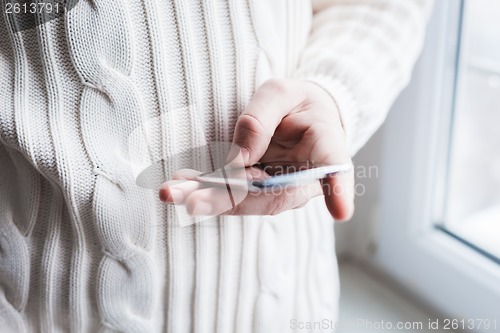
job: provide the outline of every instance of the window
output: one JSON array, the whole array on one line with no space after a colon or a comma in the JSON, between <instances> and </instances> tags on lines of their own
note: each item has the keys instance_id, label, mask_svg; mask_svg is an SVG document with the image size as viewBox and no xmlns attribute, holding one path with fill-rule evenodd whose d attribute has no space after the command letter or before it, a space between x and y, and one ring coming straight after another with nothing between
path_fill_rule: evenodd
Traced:
<instances>
[{"instance_id":1,"label":"window","mask_svg":"<svg viewBox=\"0 0 500 333\"><path fill-rule=\"evenodd\" d=\"M460 38L460 54L452 125L448 171L448 179L445 202L446 206L441 226L446 231L474 247L495 261L500 263L500 52L500 0L473 0L465 3Z\"/></svg>"},{"instance_id":2,"label":"window","mask_svg":"<svg viewBox=\"0 0 500 333\"><path fill-rule=\"evenodd\" d=\"M376 249L362 253L362 259L387 273L416 296L450 319L465 320L477 319L495 321L495 326L470 327L476 332L500 332L500 265L492 259L499 253L492 247L500 243L498 235L499 215L494 215L499 193L499 185L492 185L500 168L493 165L500 157L499 99L498 57L500 48L498 0L437 0L428 31L425 48L415 69L411 83L396 103L384 127L381 148L380 176L377 213L373 219L374 237L362 247ZM481 223L489 236L497 234L487 240L478 235Z\"/></svg>"}]
</instances>

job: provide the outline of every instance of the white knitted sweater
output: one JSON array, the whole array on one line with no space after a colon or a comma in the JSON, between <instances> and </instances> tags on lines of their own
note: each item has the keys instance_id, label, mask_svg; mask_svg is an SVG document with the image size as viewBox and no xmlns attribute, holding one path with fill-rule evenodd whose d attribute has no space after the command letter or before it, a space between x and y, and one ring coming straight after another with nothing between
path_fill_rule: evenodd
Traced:
<instances>
[{"instance_id":1,"label":"white knitted sweater","mask_svg":"<svg viewBox=\"0 0 500 333\"><path fill-rule=\"evenodd\" d=\"M422 42L430 0L333 0L313 1L314 11L309 0L81 0L68 14L32 29L16 32L4 11L0 15L0 332L87 332L110 331L135 332L284 332L292 330L294 321L336 320L338 281L334 247L333 223L319 199L304 208L272 217L229 217L181 228L173 225L174 209L159 202L157 192L136 186L134 175L135 156L126 150L133 132L148 122L145 150L157 159L213 141L231 141L235 121L258 85L268 78L296 77L311 80L326 88L339 105L350 148L354 155L382 122L392 102L407 82Z\"/></svg>"}]
</instances>

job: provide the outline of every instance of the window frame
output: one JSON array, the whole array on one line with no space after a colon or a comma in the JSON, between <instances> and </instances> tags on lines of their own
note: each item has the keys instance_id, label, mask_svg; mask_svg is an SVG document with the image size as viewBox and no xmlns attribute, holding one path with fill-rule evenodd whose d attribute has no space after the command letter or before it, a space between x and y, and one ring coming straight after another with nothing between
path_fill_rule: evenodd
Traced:
<instances>
[{"instance_id":1,"label":"window frame","mask_svg":"<svg viewBox=\"0 0 500 333\"><path fill-rule=\"evenodd\" d=\"M476 329L477 332L500 332L500 266L466 244L438 227L438 220L443 217L446 182L442 180L446 172L459 62L460 30L465 0L440 0L435 2L435 7L429 24L425 46L410 83L396 103L384 127L381 149L382 154L380 166L381 176L379 187L379 213L376 222L377 249L372 259L375 264L428 304L454 319L497 319L496 330Z\"/></svg>"}]
</instances>

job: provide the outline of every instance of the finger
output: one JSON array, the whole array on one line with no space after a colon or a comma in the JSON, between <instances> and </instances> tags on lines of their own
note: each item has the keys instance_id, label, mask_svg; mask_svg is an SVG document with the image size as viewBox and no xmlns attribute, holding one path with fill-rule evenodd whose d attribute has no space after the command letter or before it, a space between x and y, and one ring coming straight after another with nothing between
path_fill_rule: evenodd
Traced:
<instances>
[{"instance_id":1,"label":"finger","mask_svg":"<svg viewBox=\"0 0 500 333\"><path fill-rule=\"evenodd\" d=\"M199 182L184 182L181 180L193 180L202 173L196 170L190 169L181 169L174 173L171 180L164 183L162 185L159 192L159 196L161 201L174 204L182 204L182 203L189 192L193 191L200 187Z\"/></svg>"},{"instance_id":2,"label":"finger","mask_svg":"<svg viewBox=\"0 0 500 333\"><path fill-rule=\"evenodd\" d=\"M339 221L345 221L350 220L354 212L354 173L351 169L351 171L333 175L322 180L322 184L325 197L325 203L332 217Z\"/></svg>"},{"instance_id":3,"label":"finger","mask_svg":"<svg viewBox=\"0 0 500 333\"><path fill-rule=\"evenodd\" d=\"M162 184L162 188L161 188L159 193L161 201L173 204L183 204L186 198L193 192L201 188L203 185L196 181L184 180L172 180Z\"/></svg>"},{"instance_id":4,"label":"finger","mask_svg":"<svg viewBox=\"0 0 500 333\"><path fill-rule=\"evenodd\" d=\"M206 188L200 189L191 193L185 201L187 212L193 216L216 216L221 214L234 208L234 200L232 200L230 191L225 188L210 187Z\"/></svg>"},{"instance_id":5,"label":"finger","mask_svg":"<svg viewBox=\"0 0 500 333\"><path fill-rule=\"evenodd\" d=\"M301 86L292 81L278 80L273 79L267 81L261 86L257 90L248 105L238 119L236 124L233 142L236 146L241 148L243 158L245 165L250 165L257 162L264 154L276 129L284 117L288 114L305 99L305 92L300 88Z\"/></svg>"},{"instance_id":6,"label":"finger","mask_svg":"<svg viewBox=\"0 0 500 333\"><path fill-rule=\"evenodd\" d=\"M292 187L290 186L272 190L270 192L250 193L245 200L231 211L231 215L277 215L288 210L298 208L303 206L312 198L323 194L320 182L316 182L298 187Z\"/></svg>"},{"instance_id":7,"label":"finger","mask_svg":"<svg viewBox=\"0 0 500 333\"><path fill-rule=\"evenodd\" d=\"M253 193L249 193L241 203L234 205L228 196L228 192L220 188L207 188L198 190L192 193L186 200L186 206L188 213L195 216L200 215L209 215L213 216L222 214L227 215L276 215L285 211L303 206L312 198L323 194L320 182L306 185L299 187L285 187L267 192Z\"/></svg>"},{"instance_id":8,"label":"finger","mask_svg":"<svg viewBox=\"0 0 500 333\"><path fill-rule=\"evenodd\" d=\"M354 170L352 169L350 171L335 174L322 180L323 189L326 205L332 217L339 221L345 221L350 219L354 212ZM322 155L327 152L322 162L332 165L337 164L344 164L348 163L352 165L350 155L347 149L344 136L338 134L343 132L341 130L329 131L326 129L318 129L318 132L313 135L311 139L315 141L314 150L311 154ZM321 140L316 140L316 138L324 138Z\"/></svg>"}]
</instances>

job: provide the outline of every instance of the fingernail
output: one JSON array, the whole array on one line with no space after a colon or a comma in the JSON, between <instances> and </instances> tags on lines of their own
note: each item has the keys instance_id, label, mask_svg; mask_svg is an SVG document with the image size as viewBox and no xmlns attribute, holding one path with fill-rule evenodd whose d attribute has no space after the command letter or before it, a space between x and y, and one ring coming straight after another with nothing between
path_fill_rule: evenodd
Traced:
<instances>
[{"instance_id":1,"label":"fingernail","mask_svg":"<svg viewBox=\"0 0 500 333\"><path fill-rule=\"evenodd\" d=\"M209 215L212 213L213 207L211 203L201 201L197 203L191 215L195 216L204 215Z\"/></svg>"},{"instance_id":2,"label":"fingernail","mask_svg":"<svg viewBox=\"0 0 500 333\"><path fill-rule=\"evenodd\" d=\"M160 199L162 202L166 202L167 201L168 193L166 189L160 189L159 194Z\"/></svg>"}]
</instances>

